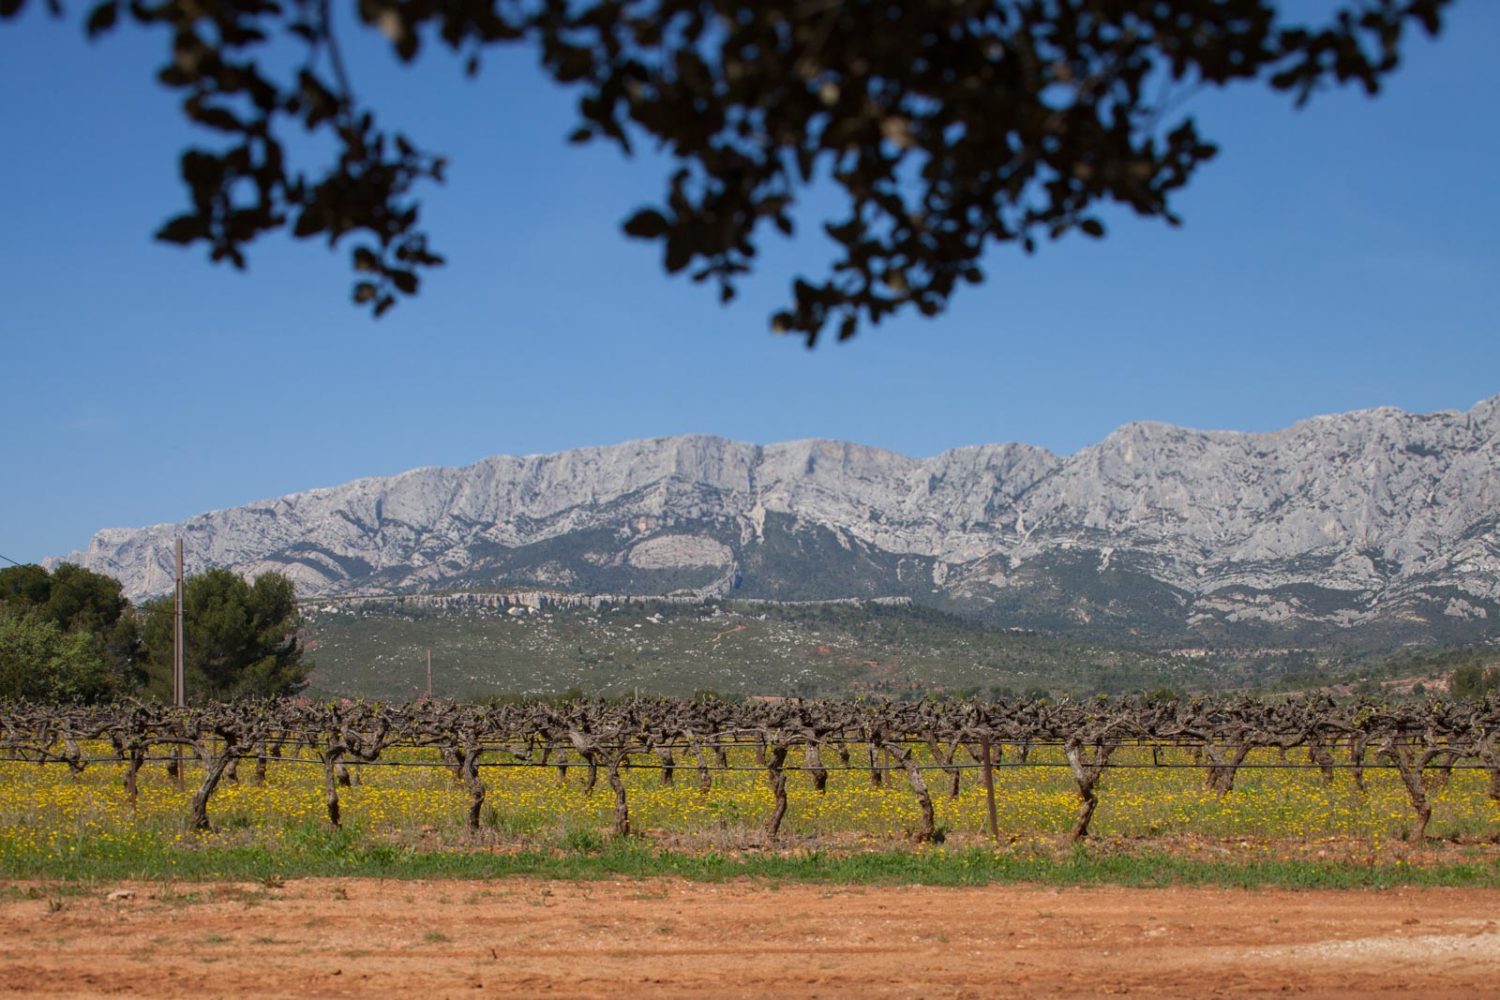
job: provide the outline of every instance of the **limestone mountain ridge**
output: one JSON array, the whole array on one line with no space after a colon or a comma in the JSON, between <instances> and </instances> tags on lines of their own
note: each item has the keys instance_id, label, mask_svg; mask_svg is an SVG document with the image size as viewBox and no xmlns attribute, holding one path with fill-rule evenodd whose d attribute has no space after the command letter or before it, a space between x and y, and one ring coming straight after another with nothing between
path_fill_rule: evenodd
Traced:
<instances>
[{"instance_id":1,"label":"limestone mountain ridge","mask_svg":"<svg viewBox=\"0 0 1500 1000\"><path fill-rule=\"evenodd\" d=\"M63 558L121 578L134 598L170 589L173 539L185 538L190 572L213 566L288 573L307 596L528 588L568 592L798 600L898 596L1005 625L1184 644L1463 641L1500 634L1500 402L1500 395L1462 411L1416 414L1388 407L1317 417L1272 432L1199 431L1150 421L1129 424L1068 457L1016 442L965 447L922 459L846 442L813 439L758 446L709 436L679 436L521 457L495 456L462 468L424 468L204 513L178 524L100 531L85 550Z\"/></svg>"}]
</instances>

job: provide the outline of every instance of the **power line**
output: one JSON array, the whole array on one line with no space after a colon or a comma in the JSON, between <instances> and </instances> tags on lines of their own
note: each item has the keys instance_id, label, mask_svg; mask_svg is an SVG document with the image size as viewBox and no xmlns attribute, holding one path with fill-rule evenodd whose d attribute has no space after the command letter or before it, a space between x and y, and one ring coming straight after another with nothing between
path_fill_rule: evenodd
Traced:
<instances>
[{"instance_id":1,"label":"power line","mask_svg":"<svg viewBox=\"0 0 1500 1000\"><path fill-rule=\"evenodd\" d=\"M7 556L0 554L0 559L13 565L19 567L25 565L27 565L11 559Z\"/></svg>"}]
</instances>

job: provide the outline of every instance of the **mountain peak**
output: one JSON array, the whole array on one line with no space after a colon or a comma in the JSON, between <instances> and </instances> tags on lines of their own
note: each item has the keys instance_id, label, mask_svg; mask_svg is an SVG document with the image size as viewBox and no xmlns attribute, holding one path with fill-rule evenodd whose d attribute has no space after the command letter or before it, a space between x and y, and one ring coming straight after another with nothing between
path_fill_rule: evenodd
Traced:
<instances>
[{"instance_id":1,"label":"mountain peak","mask_svg":"<svg viewBox=\"0 0 1500 1000\"><path fill-rule=\"evenodd\" d=\"M103 531L69 559L121 578L132 597L159 593L170 587L173 540L186 537L190 571L224 565L248 574L273 569L292 575L304 595L425 590L536 588L600 594L737 595L787 599L900 596L1008 624L1183 640L1342 641L1355 633L1415 639L1496 634L1500 621L1500 396L1462 412L1415 415L1388 407L1317 417L1271 433L1199 431L1153 421L1132 422L1066 459L1024 444L973 445L919 460L880 448L816 438L760 446L709 435L681 435L529 456L495 456L461 468L424 468L202 514L176 525Z\"/></svg>"}]
</instances>

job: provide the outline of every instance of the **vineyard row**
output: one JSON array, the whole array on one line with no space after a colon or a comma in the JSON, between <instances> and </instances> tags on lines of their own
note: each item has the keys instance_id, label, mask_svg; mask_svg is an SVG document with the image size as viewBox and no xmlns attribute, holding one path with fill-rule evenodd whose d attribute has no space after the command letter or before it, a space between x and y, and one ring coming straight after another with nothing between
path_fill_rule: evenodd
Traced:
<instances>
[{"instance_id":1,"label":"vineyard row","mask_svg":"<svg viewBox=\"0 0 1500 1000\"><path fill-rule=\"evenodd\" d=\"M1269 703L1244 698L1155 703L1139 701L851 702L796 701L734 704L661 699L483 706L425 702L405 704L249 702L178 709L147 703L77 707L0 704L0 759L62 764L77 772L100 762L123 764L124 793L134 802L143 765L163 760L179 782L185 750L202 765L202 779L191 801L190 827L209 830L208 806L221 780L236 780L240 761L255 760L255 780L264 781L270 762L321 766L328 823L340 825L339 787L349 784L349 766L446 766L469 793L468 825L477 831L486 793L482 770L499 767L555 767L564 781L570 768L583 769L586 790L593 791L601 772L615 796L613 830L623 836L632 832L624 771L651 768L670 783L678 766L694 767L701 790L710 790L716 771L763 771L775 801L764 828L773 841L787 812L787 775L805 773L821 793L832 771L867 771L876 782L903 774L920 808L919 840L938 836L929 777L940 771L955 796L964 772L977 771L990 800L990 831L999 835L993 805L993 769L1000 767L1067 767L1078 792L1079 810L1070 834L1075 841L1087 836L1105 771L1125 767L1201 767L1210 790L1228 795L1241 768L1317 768L1331 781L1336 768L1348 770L1361 793L1367 767L1396 770L1415 814L1412 839L1424 839L1433 798L1457 768L1488 771L1490 797L1500 803L1500 701L1409 705L1305 699ZM1114 755L1127 747L1148 749L1152 761L1123 761ZM1279 762L1246 762L1259 747L1279 751ZM415 761L396 751L436 750L439 760ZM86 754L84 744L107 741L114 756ZM1036 760L1039 749L1061 749L1063 760ZM730 751L753 753L754 764L730 763ZM1294 747L1305 750L1306 763L1285 758Z\"/></svg>"}]
</instances>

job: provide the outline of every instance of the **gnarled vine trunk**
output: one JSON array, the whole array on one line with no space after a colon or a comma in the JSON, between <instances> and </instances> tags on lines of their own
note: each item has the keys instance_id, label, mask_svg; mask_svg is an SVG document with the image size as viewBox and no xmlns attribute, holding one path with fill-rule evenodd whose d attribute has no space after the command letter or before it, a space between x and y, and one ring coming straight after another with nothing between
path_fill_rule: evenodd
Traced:
<instances>
[{"instance_id":1,"label":"gnarled vine trunk","mask_svg":"<svg viewBox=\"0 0 1500 1000\"><path fill-rule=\"evenodd\" d=\"M615 795L614 812L614 832L616 836L625 837L631 834L631 826L625 785L621 773L621 766L625 755L609 755L606 762L608 781Z\"/></svg>"},{"instance_id":2,"label":"gnarled vine trunk","mask_svg":"<svg viewBox=\"0 0 1500 1000\"><path fill-rule=\"evenodd\" d=\"M470 801L467 818L468 829L472 832L477 832L480 828L482 810L486 795L486 788L479 775L478 764L483 749L467 747L461 758L461 773L464 784L470 796Z\"/></svg>"},{"instance_id":3,"label":"gnarled vine trunk","mask_svg":"<svg viewBox=\"0 0 1500 1000\"><path fill-rule=\"evenodd\" d=\"M769 748L764 757L768 780L774 797L774 805L765 827L767 841L774 842L778 839L780 826L788 807L784 766L788 750L787 745L776 745Z\"/></svg>"},{"instance_id":4,"label":"gnarled vine trunk","mask_svg":"<svg viewBox=\"0 0 1500 1000\"><path fill-rule=\"evenodd\" d=\"M943 836L937 829L935 821L935 810L927 784L910 748L896 744L887 744L885 749L904 769L909 783L918 800L919 808L919 826L912 838L919 842L941 842Z\"/></svg>"},{"instance_id":5,"label":"gnarled vine trunk","mask_svg":"<svg viewBox=\"0 0 1500 1000\"><path fill-rule=\"evenodd\" d=\"M1071 741L1064 748L1080 799L1080 809L1069 835L1070 842L1076 843L1087 837L1093 815L1097 806L1097 785L1108 763L1112 747L1100 744L1088 745Z\"/></svg>"},{"instance_id":6,"label":"gnarled vine trunk","mask_svg":"<svg viewBox=\"0 0 1500 1000\"><path fill-rule=\"evenodd\" d=\"M1420 751L1405 739L1392 739L1383 744L1379 752L1395 764L1417 818L1416 824L1407 837L1411 843L1422 843L1426 838L1426 830L1430 821L1432 809L1430 797L1445 787L1449 780L1456 753L1448 749L1431 747Z\"/></svg>"},{"instance_id":7,"label":"gnarled vine trunk","mask_svg":"<svg viewBox=\"0 0 1500 1000\"><path fill-rule=\"evenodd\" d=\"M1208 744L1202 748L1204 758L1208 761L1206 783L1208 789L1222 795L1229 794L1233 789L1237 771L1253 748L1247 743L1237 745L1226 752L1226 748Z\"/></svg>"},{"instance_id":8,"label":"gnarled vine trunk","mask_svg":"<svg viewBox=\"0 0 1500 1000\"><path fill-rule=\"evenodd\" d=\"M1325 784L1331 784L1335 781L1334 760L1330 748L1321 742L1313 742L1308 745L1308 752L1309 762L1319 767Z\"/></svg>"},{"instance_id":9,"label":"gnarled vine trunk","mask_svg":"<svg viewBox=\"0 0 1500 1000\"><path fill-rule=\"evenodd\" d=\"M821 794L826 793L828 770L823 766L820 745L814 741L806 745L804 756L804 762L809 772L814 790Z\"/></svg>"},{"instance_id":10,"label":"gnarled vine trunk","mask_svg":"<svg viewBox=\"0 0 1500 1000\"><path fill-rule=\"evenodd\" d=\"M210 831L211 827L206 807L236 751L235 742L231 737L225 737L221 747L216 753L205 745L198 746L199 755L205 760L205 775L191 802L190 825L192 830L196 832Z\"/></svg>"},{"instance_id":11,"label":"gnarled vine trunk","mask_svg":"<svg viewBox=\"0 0 1500 1000\"><path fill-rule=\"evenodd\" d=\"M700 743L695 743L692 748L694 753L698 776L698 789L700 793L706 794L712 789L712 776L705 747Z\"/></svg>"},{"instance_id":12,"label":"gnarled vine trunk","mask_svg":"<svg viewBox=\"0 0 1500 1000\"><path fill-rule=\"evenodd\" d=\"M341 745L336 744L323 751L323 786L326 814L332 827L337 828L341 826L341 811L337 777L341 757L345 750Z\"/></svg>"},{"instance_id":13,"label":"gnarled vine trunk","mask_svg":"<svg viewBox=\"0 0 1500 1000\"><path fill-rule=\"evenodd\" d=\"M1367 793L1367 788L1365 782L1364 765L1368 741L1368 737L1364 733L1354 735L1350 742L1349 753L1350 770L1356 789L1361 793Z\"/></svg>"},{"instance_id":14,"label":"gnarled vine trunk","mask_svg":"<svg viewBox=\"0 0 1500 1000\"><path fill-rule=\"evenodd\" d=\"M123 783L125 794L132 807L136 806L138 799L138 774L144 762L147 750L144 746L128 748L124 756L126 765Z\"/></svg>"}]
</instances>

